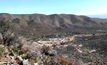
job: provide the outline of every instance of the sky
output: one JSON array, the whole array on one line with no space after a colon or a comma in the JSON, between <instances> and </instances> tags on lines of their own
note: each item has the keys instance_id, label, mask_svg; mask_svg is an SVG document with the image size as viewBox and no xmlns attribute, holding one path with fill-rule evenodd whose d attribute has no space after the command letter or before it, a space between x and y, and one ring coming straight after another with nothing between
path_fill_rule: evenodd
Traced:
<instances>
[{"instance_id":1,"label":"sky","mask_svg":"<svg viewBox=\"0 0 107 65\"><path fill-rule=\"evenodd\" d=\"M0 3L0 13L4 13L17 14L32 14L36 13L43 14L69 14L84 15L94 15L107 14L107 0L1 0Z\"/></svg>"}]
</instances>

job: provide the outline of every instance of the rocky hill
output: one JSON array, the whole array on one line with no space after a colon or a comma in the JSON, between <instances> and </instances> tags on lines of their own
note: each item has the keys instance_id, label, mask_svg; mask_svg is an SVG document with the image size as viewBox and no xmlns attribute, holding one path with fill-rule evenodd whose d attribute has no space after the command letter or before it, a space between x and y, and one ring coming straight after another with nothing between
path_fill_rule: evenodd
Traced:
<instances>
[{"instance_id":1,"label":"rocky hill","mask_svg":"<svg viewBox=\"0 0 107 65\"><path fill-rule=\"evenodd\" d=\"M87 31L88 29L88 31L92 30L90 31L95 30L102 30L107 29L107 19L100 19L90 18L86 16L80 16L69 14L54 14L50 15L38 14L13 14L1 13L0 16L0 20L7 20L11 22L14 26L14 29L13 30L19 33L24 34L26 34L24 33L25 31L27 35L28 34L43 34L49 32L47 33L54 32L59 32L57 31L62 32L62 31L66 32L72 32L70 31L74 32L79 30L83 31ZM78 33L77 31L76 33Z\"/></svg>"},{"instance_id":2,"label":"rocky hill","mask_svg":"<svg viewBox=\"0 0 107 65\"><path fill-rule=\"evenodd\" d=\"M86 16L80 16L68 14L54 14L50 15L38 14L11 14L4 13L0 14L0 57L0 64L4 64L25 65L107 65L107 60L106 62L107 56L107 43L106 45L107 39L107 19L90 18Z\"/></svg>"}]
</instances>

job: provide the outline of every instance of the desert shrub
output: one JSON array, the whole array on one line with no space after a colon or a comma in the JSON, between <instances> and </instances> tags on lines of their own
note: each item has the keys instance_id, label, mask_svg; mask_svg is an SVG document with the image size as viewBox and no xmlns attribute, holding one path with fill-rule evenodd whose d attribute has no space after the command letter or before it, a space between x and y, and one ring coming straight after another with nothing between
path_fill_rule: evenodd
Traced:
<instances>
[{"instance_id":1,"label":"desert shrub","mask_svg":"<svg viewBox=\"0 0 107 65\"><path fill-rule=\"evenodd\" d=\"M53 56L55 57L49 56L42 54L39 59L39 64L43 63L41 64L46 65L58 65L57 62L57 57Z\"/></svg>"},{"instance_id":2,"label":"desert shrub","mask_svg":"<svg viewBox=\"0 0 107 65\"><path fill-rule=\"evenodd\" d=\"M58 65L81 65L79 62L72 58L66 58L62 56L59 56L58 59Z\"/></svg>"},{"instance_id":3,"label":"desert shrub","mask_svg":"<svg viewBox=\"0 0 107 65\"><path fill-rule=\"evenodd\" d=\"M2 47L0 47L0 52L3 52L4 50L4 48Z\"/></svg>"},{"instance_id":4,"label":"desert shrub","mask_svg":"<svg viewBox=\"0 0 107 65\"><path fill-rule=\"evenodd\" d=\"M0 59L2 56L4 51L4 47L0 47Z\"/></svg>"},{"instance_id":5,"label":"desert shrub","mask_svg":"<svg viewBox=\"0 0 107 65\"><path fill-rule=\"evenodd\" d=\"M15 53L20 55L28 53L27 52L27 50L23 49L19 49L15 47L10 48L12 47L8 47L9 52L13 54L15 54Z\"/></svg>"},{"instance_id":6,"label":"desert shrub","mask_svg":"<svg viewBox=\"0 0 107 65\"><path fill-rule=\"evenodd\" d=\"M0 33L4 34L6 32L11 29L11 25L10 25L9 21L5 21L4 20L0 21Z\"/></svg>"},{"instance_id":7,"label":"desert shrub","mask_svg":"<svg viewBox=\"0 0 107 65\"><path fill-rule=\"evenodd\" d=\"M50 49L50 48L44 45L42 48L42 53L48 53Z\"/></svg>"},{"instance_id":8,"label":"desert shrub","mask_svg":"<svg viewBox=\"0 0 107 65\"><path fill-rule=\"evenodd\" d=\"M45 65L56 65L57 62L55 61L57 57L55 56L56 52L55 50L54 50L49 47L45 46L43 46L42 49L42 55L41 55L39 60Z\"/></svg>"},{"instance_id":9,"label":"desert shrub","mask_svg":"<svg viewBox=\"0 0 107 65\"><path fill-rule=\"evenodd\" d=\"M73 59L69 59L69 61L68 65L81 65L79 62Z\"/></svg>"},{"instance_id":10,"label":"desert shrub","mask_svg":"<svg viewBox=\"0 0 107 65\"><path fill-rule=\"evenodd\" d=\"M3 44L9 45L7 44L11 43L11 41L15 38L12 37L13 33L11 32L12 26L9 22L10 21L1 20L0 23L0 32L3 38Z\"/></svg>"},{"instance_id":11,"label":"desert shrub","mask_svg":"<svg viewBox=\"0 0 107 65\"><path fill-rule=\"evenodd\" d=\"M58 37L54 34L47 34L43 37L48 38L55 38Z\"/></svg>"},{"instance_id":12,"label":"desert shrub","mask_svg":"<svg viewBox=\"0 0 107 65\"><path fill-rule=\"evenodd\" d=\"M27 50L22 49L18 50L17 54L18 53L20 55L27 53Z\"/></svg>"},{"instance_id":13,"label":"desert shrub","mask_svg":"<svg viewBox=\"0 0 107 65\"><path fill-rule=\"evenodd\" d=\"M38 57L32 57L31 60L32 63L36 63L38 61Z\"/></svg>"},{"instance_id":14,"label":"desert shrub","mask_svg":"<svg viewBox=\"0 0 107 65\"><path fill-rule=\"evenodd\" d=\"M61 55L63 54L59 55L61 54L53 55L51 57L50 53L51 55L50 51L51 49L49 47L43 46L42 51L43 52L41 58L43 59L38 59L42 61L41 62L45 65L80 65L80 63L74 60L72 60L63 56Z\"/></svg>"},{"instance_id":15,"label":"desert shrub","mask_svg":"<svg viewBox=\"0 0 107 65\"><path fill-rule=\"evenodd\" d=\"M43 64L45 65L49 65L50 60L51 60L49 56L44 55L43 58Z\"/></svg>"},{"instance_id":16,"label":"desert shrub","mask_svg":"<svg viewBox=\"0 0 107 65\"><path fill-rule=\"evenodd\" d=\"M64 56L60 56L59 58L58 56L58 65L68 65L68 59L63 57Z\"/></svg>"},{"instance_id":17,"label":"desert shrub","mask_svg":"<svg viewBox=\"0 0 107 65\"><path fill-rule=\"evenodd\" d=\"M81 34L81 32L79 31L73 31L72 34Z\"/></svg>"}]
</instances>

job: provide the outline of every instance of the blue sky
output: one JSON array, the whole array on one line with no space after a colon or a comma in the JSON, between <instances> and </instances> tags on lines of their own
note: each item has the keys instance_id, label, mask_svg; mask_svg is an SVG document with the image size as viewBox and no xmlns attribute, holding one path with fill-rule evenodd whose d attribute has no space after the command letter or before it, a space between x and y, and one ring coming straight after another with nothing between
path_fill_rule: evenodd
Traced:
<instances>
[{"instance_id":1,"label":"blue sky","mask_svg":"<svg viewBox=\"0 0 107 65\"><path fill-rule=\"evenodd\" d=\"M31 14L35 13L48 14L69 14L84 15L96 15L103 14L107 14L107 0L1 0L0 3L0 13L4 13L19 14Z\"/></svg>"}]
</instances>

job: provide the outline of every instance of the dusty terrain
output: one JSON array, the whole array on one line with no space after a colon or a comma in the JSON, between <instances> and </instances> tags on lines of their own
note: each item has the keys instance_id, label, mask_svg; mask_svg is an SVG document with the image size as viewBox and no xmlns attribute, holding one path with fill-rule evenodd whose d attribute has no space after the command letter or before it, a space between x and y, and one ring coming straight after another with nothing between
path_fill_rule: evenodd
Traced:
<instances>
[{"instance_id":1,"label":"dusty terrain","mask_svg":"<svg viewBox=\"0 0 107 65\"><path fill-rule=\"evenodd\" d=\"M0 63L8 63L8 61L16 64L13 65L23 65L21 64L28 65L107 65L107 60L106 62L107 56L107 43L106 45L107 39L107 20L105 19L90 18L86 16L80 16L68 14L54 14L50 15L38 14L11 14L4 13L0 14L0 57Z\"/></svg>"}]
</instances>

